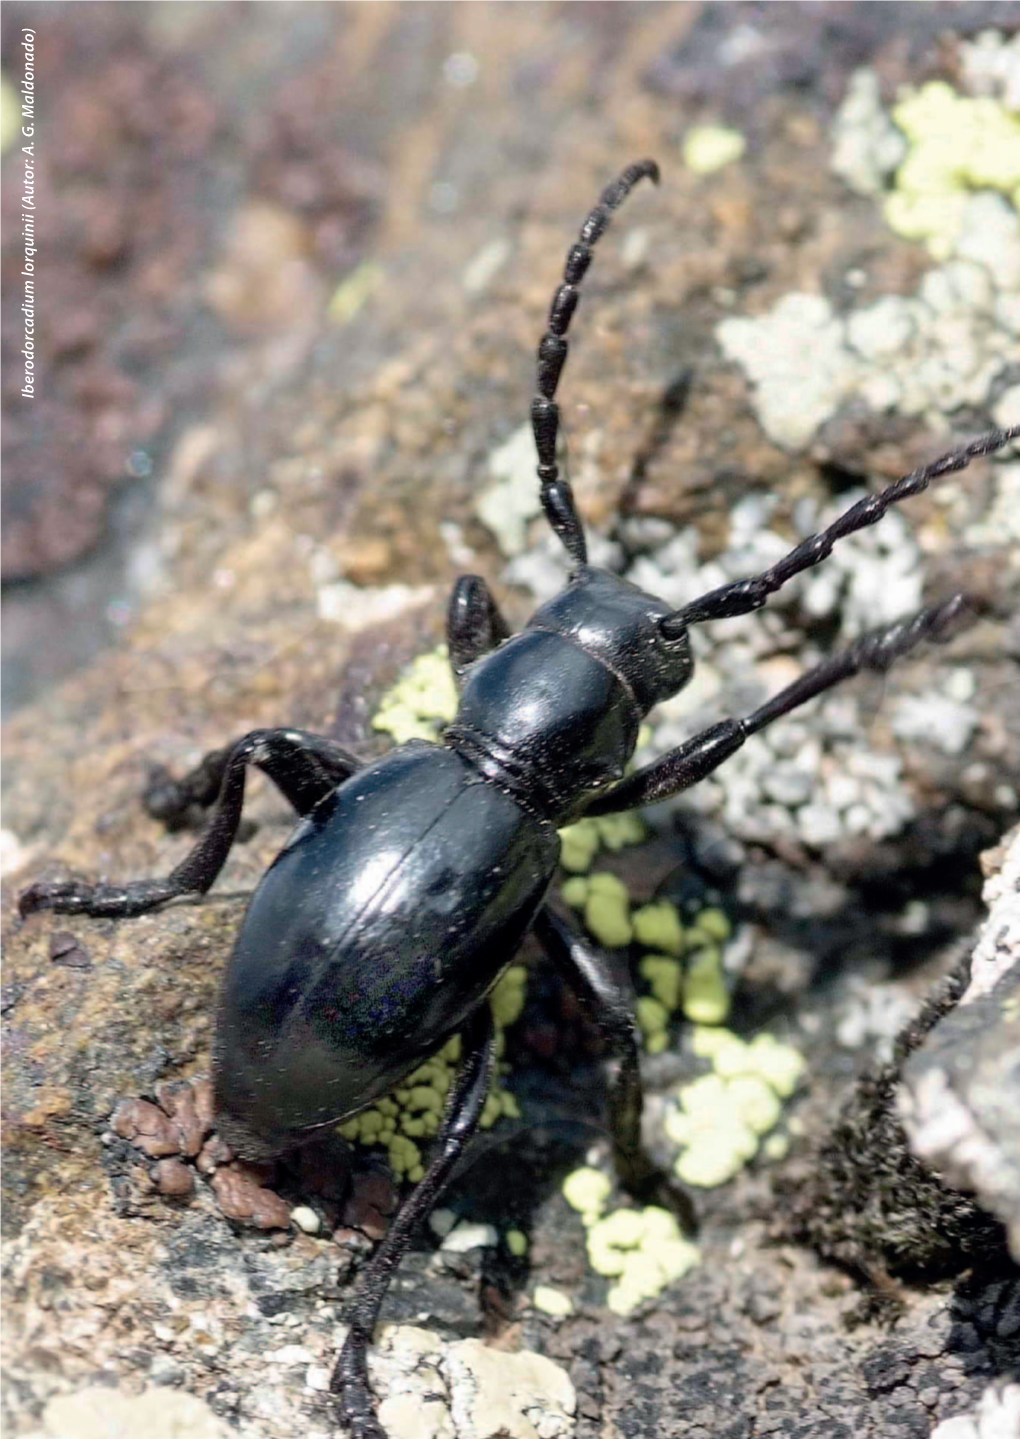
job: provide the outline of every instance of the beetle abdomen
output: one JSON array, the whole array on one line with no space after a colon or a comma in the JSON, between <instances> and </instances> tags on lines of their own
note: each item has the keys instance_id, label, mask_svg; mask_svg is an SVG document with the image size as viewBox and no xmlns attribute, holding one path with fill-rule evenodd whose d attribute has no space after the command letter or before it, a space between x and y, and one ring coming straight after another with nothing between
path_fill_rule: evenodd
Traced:
<instances>
[{"instance_id":1,"label":"beetle abdomen","mask_svg":"<svg viewBox=\"0 0 1020 1439\"><path fill-rule=\"evenodd\" d=\"M401 748L347 781L300 824L252 897L222 988L215 1051L217 1097L227 1137L249 1157L287 1147L298 1133L350 1115L389 1090L456 1031L513 957L544 897L559 851L553 828L534 818L449 749L416 742Z\"/></svg>"}]
</instances>

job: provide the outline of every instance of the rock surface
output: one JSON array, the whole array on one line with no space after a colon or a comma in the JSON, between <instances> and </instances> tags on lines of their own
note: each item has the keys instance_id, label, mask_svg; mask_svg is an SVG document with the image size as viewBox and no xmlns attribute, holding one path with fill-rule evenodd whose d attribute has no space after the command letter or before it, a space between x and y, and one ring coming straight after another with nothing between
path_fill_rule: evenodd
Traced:
<instances>
[{"instance_id":1,"label":"rock surface","mask_svg":"<svg viewBox=\"0 0 1020 1439\"><path fill-rule=\"evenodd\" d=\"M900 1109L914 1152L956 1188L974 1192L985 1209L997 1215L1007 1225L1013 1255L1020 1263L1020 831L1015 831L988 860L994 866L984 889L989 911L973 954L971 982L957 1007L945 1017L905 1067Z\"/></svg>"},{"instance_id":2,"label":"rock surface","mask_svg":"<svg viewBox=\"0 0 1020 1439\"><path fill-rule=\"evenodd\" d=\"M793 537L800 501L815 514L868 475L892 478L944 446L914 418L849 402L792 455L762 435L747 378L715 345L724 318L766 314L794 290L861 305L917 290L929 257L885 228L878 206L831 174L832 126L852 69L871 64L883 95L955 64L957 40L938 31L1015 23L1015 5L774 7L727 6L124 7L156 44L185 52L219 102L269 119L261 181L248 192L217 191L216 237L196 279L231 341L154 458L158 517L135 561L145 573L122 642L11 722L5 739L5 854L16 858L4 888L6 1430L13 1436L44 1432L97 1385L131 1407L153 1393L195 1400L241 1439L324 1439L335 1430L324 1385L339 1344L345 1288L369 1240L350 1226L278 1236L228 1221L203 1178L185 1195L174 1152L143 1159L109 1124L117 1104L207 1072L216 987L246 897L291 830L286 806L256 778L245 811L251 822L210 899L125 922L16 917L12 899L28 880L74 872L115 877L166 873L188 853L193 834L167 835L138 805L151 763L182 772L206 751L256 726L286 723L327 731L364 755L378 747L367 720L404 663L440 639L444 598L457 571L488 573L515 625L532 596L498 580L505 559L474 509L494 456L520 428L531 392L534 347L567 244L602 183L631 157L659 156L666 183L635 198L600 250L575 327L563 394L577 496L594 532L638 555L662 550L674 525L693 525L692 568L727 552L735 503L760 500L764 522ZM485 1250L438 1257L426 1246L402 1267L383 1317L428 1330L447 1351L484 1336L566 1369L576 1397L575 1438L706 1439L769 1434L867 1439L918 1435L977 1408L987 1386L1018 1364L1014 1272L902 1290L903 1319L891 1333L863 1313L856 1286L802 1249L768 1242L778 1197L766 1166L701 1201L703 1266L627 1321L607 1314L604 1282L586 1270L584 1234L557 1185L599 1134L598 1081L560 1025L521 1077L529 1126L501 1146L496 1136L445 1199L459 1219L520 1229L532 1241L524 1271L501 1272ZM740 1001L748 1032L775 1019L797 1027L813 1076L801 1117L807 1136L825 1130L893 1004L862 1005L848 975L872 995L917 1003L977 915L973 857L1016 818L1020 725L1009 639L1020 574L999 520L1011 510L998 466L984 464L912 505L907 520L928 587L974 589L989 617L949 653L974 675L962 754L893 731L890 704L934 687L945 655L892 674L882 703L862 704L852 727L909 796L912 819L877 843L865 832L826 844L841 813L830 768L809 835L750 833L735 853L725 829L666 832L619 862L645 899L682 864L704 869L755 929ZM376 206L368 271L352 292L327 260L338 187L337 127L359 152L355 179ZM746 134L745 158L710 176L683 169L682 134L707 117ZM735 636L729 658L786 666L827 629L804 612L770 655ZM539 1279L571 1296L575 1313L557 1321L529 1309L522 1291ZM275 258L333 309L305 308L306 290L268 293ZM767 794L777 821L805 792L784 771ZM81 44L74 8L46 15L53 43ZM251 238L267 192L276 207L268 259ZM524 519L528 550L547 574L542 526ZM962 431L990 423L982 408L953 416ZM852 1042L834 1037L853 1002ZM36 10L9 4L5 26ZM740 809L734 788L716 810Z\"/></svg>"}]
</instances>

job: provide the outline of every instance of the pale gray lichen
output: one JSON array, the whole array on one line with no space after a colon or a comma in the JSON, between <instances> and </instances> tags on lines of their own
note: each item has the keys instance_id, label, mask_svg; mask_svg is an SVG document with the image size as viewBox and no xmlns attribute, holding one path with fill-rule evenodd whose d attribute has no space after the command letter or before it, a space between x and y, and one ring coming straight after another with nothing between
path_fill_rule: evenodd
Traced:
<instances>
[{"instance_id":1,"label":"pale gray lichen","mask_svg":"<svg viewBox=\"0 0 1020 1439\"><path fill-rule=\"evenodd\" d=\"M999 195L974 195L967 205L968 225L957 247L958 258L926 274L915 296L888 296L841 317L823 296L793 293L782 298L771 312L756 319L730 317L719 324L715 334L727 357L740 364L755 387L754 406L762 426L775 442L789 449L801 448L850 397L862 397L872 410L924 416L938 426L952 410L986 404L993 383L1015 357L1020 328L1020 218Z\"/></svg>"},{"instance_id":2,"label":"pale gray lichen","mask_svg":"<svg viewBox=\"0 0 1020 1439\"><path fill-rule=\"evenodd\" d=\"M217 1417L205 1401L194 1395L164 1387L146 1389L139 1394L122 1394L106 1385L94 1385L50 1400L43 1412L40 1429L24 1439L113 1439L119 1435L145 1434L148 1439L178 1439L185 1434L190 1439L229 1439L232 1429Z\"/></svg>"},{"instance_id":3,"label":"pale gray lichen","mask_svg":"<svg viewBox=\"0 0 1020 1439\"><path fill-rule=\"evenodd\" d=\"M889 177L903 159L907 146L906 138L894 124L881 104L879 80L875 70L861 67L851 75L846 95L836 115L834 124L832 168L855 192L866 195L877 195L883 190Z\"/></svg>"},{"instance_id":4,"label":"pale gray lichen","mask_svg":"<svg viewBox=\"0 0 1020 1439\"><path fill-rule=\"evenodd\" d=\"M488 455L488 468L493 482L480 492L475 502L475 512L496 538L502 552L509 558L520 554L527 547L529 522L541 513L540 493L535 478L536 462L534 442L530 422L519 426L508 439Z\"/></svg>"},{"instance_id":5,"label":"pale gray lichen","mask_svg":"<svg viewBox=\"0 0 1020 1439\"><path fill-rule=\"evenodd\" d=\"M755 387L754 405L761 424L772 439L791 450L803 447L853 390L858 377L858 368L846 347L845 322L836 315L829 301L823 296L794 292L783 297L770 313L757 318L729 317L716 326L716 337L726 357L740 364Z\"/></svg>"},{"instance_id":6,"label":"pale gray lichen","mask_svg":"<svg viewBox=\"0 0 1020 1439\"><path fill-rule=\"evenodd\" d=\"M507 1352L490 1349L476 1339L449 1341L434 1332L410 1325L382 1325L368 1359L374 1390L383 1395L378 1418L391 1439L565 1439L573 1432L576 1397L567 1373L549 1359L530 1351Z\"/></svg>"},{"instance_id":7,"label":"pale gray lichen","mask_svg":"<svg viewBox=\"0 0 1020 1439\"><path fill-rule=\"evenodd\" d=\"M835 124L833 166L858 193L884 195L885 221L900 234L923 240L942 265L925 276L915 296L887 296L870 305L840 316L824 296L795 293L784 296L768 314L755 318L728 317L717 326L716 336L726 356L741 365L755 387L754 405L762 426L776 443L792 449L803 447L847 399L862 398L873 411L925 416L938 427L952 411L986 405L995 382L1016 354L1020 330L1020 220L1015 206L1020 189L1020 128L1008 105L987 92L973 99L939 82L903 96L890 116L882 109L875 72L861 69L854 74ZM980 53L985 61L994 51L996 72L1009 73L1008 60L1000 64L1003 46L986 35Z\"/></svg>"},{"instance_id":8,"label":"pale gray lichen","mask_svg":"<svg viewBox=\"0 0 1020 1439\"><path fill-rule=\"evenodd\" d=\"M961 79L969 94L990 96L999 99L1012 111L1020 113L1020 31L1009 37L995 30L981 31L972 41L962 41L959 47Z\"/></svg>"},{"instance_id":9,"label":"pale gray lichen","mask_svg":"<svg viewBox=\"0 0 1020 1439\"><path fill-rule=\"evenodd\" d=\"M355 632L392 620L414 608L432 602L436 596L435 587L430 585L414 587L399 583L378 587L360 587L342 579L332 583L323 584L317 591L317 611L321 619L334 622L347 631Z\"/></svg>"}]
</instances>

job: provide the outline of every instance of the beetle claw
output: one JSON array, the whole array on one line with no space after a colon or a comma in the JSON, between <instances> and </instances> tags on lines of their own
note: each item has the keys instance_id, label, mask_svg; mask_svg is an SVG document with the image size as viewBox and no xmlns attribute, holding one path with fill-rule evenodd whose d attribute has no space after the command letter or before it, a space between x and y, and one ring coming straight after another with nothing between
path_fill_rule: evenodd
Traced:
<instances>
[{"instance_id":1,"label":"beetle claw","mask_svg":"<svg viewBox=\"0 0 1020 1439\"><path fill-rule=\"evenodd\" d=\"M72 881L62 881L53 883L35 882L21 893L18 900L19 913L23 919L43 909L54 909L60 913L77 913L86 910L94 890L93 886Z\"/></svg>"}]
</instances>

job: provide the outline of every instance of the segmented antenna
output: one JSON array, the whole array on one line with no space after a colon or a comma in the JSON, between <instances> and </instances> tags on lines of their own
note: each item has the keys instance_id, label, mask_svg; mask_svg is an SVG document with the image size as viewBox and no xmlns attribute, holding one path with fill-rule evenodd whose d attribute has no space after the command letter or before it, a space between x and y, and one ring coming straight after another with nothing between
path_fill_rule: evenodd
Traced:
<instances>
[{"instance_id":1,"label":"segmented antenna","mask_svg":"<svg viewBox=\"0 0 1020 1439\"><path fill-rule=\"evenodd\" d=\"M773 566L758 575L727 584L693 601L662 620L659 629L667 639L680 638L689 626L707 621L744 615L762 607L768 598L796 575L818 564L830 554L836 542L879 521L892 505L923 492L935 478L966 468L973 458L993 453L1020 436L1020 425L990 433L910 473L876 495L868 495L852 506L826 529L804 540Z\"/></svg>"},{"instance_id":2,"label":"segmented antenna","mask_svg":"<svg viewBox=\"0 0 1020 1439\"><path fill-rule=\"evenodd\" d=\"M537 471L541 488L541 500L546 517L577 567L586 564L587 553L583 528L577 514L569 481L560 475L556 460L556 447L559 428L559 408L554 398L569 348L566 335L580 295L579 285L591 262L594 245L606 230L612 215L643 177L659 183L659 168L653 160L645 160L631 165L605 190L581 227L579 238L568 253L562 281L552 299L546 332L539 343L537 355L537 394L531 405L531 419L539 461Z\"/></svg>"}]
</instances>

